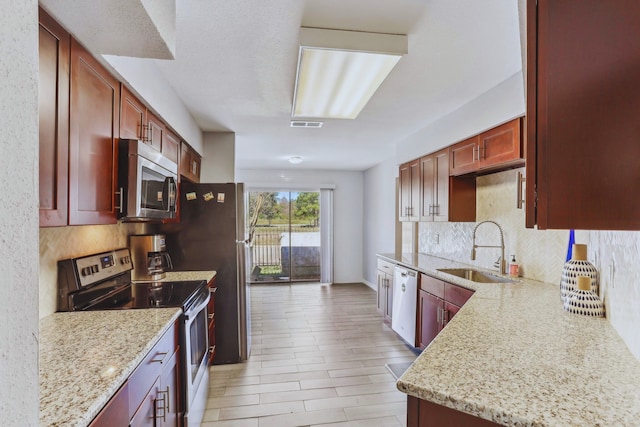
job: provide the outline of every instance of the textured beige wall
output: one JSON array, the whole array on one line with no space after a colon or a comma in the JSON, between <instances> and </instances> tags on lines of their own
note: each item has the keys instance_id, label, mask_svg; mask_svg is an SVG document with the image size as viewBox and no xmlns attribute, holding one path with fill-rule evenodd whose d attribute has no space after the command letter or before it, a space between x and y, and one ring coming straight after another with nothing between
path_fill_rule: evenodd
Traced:
<instances>
[{"instance_id":1,"label":"textured beige wall","mask_svg":"<svg viewBox=\"0 0 640 427\"><path fill-rule=\"evenodd\" d=\"M79 226L41 228L39 236L40 251L39 297L40 307L39 314L40 318L45 317L56 311L57 273L57 261L70 258L111 250L128 246L128 234L144 234L144 224L126 224L120 223L113 225Z\"/></svg>"},{"instance_id":2,"label":"textured beige wall","mask_svg":"<svg viewBox=\"0 0 640 427\"><path fill-rule=\"evenodd\" d=\"M0 183L2 190L2 201L0 205L0 298L2 305L0 320L0 423L4 426L37 426L39 402L38 395L38 263L38 148L38 47L37 2L32 0L2 2L0 23L0 127L2 131L0 165Z\"/></svg>"}]
</instances>

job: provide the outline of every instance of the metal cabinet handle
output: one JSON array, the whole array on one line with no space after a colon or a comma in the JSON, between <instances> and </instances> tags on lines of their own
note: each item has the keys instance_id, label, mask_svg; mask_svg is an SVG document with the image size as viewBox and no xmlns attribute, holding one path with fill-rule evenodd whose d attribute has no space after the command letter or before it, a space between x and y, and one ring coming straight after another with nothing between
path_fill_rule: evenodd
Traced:
<instances>
[{"instance_id":1,"label":"metal cabinet handle","mask_svg":"<svg viewBox=\"0 0 640 427\"><path fill-rule=\"evenodd\" d=\"M155 363L163 363L165 358L168 353L166 352L157 352L153 359L150 360L150 362ZM158 355L163 357L160 359L156 359L156 358Z\"/></svg>"},{"instance_id":2,"label":"metal cabinet handle","mask_svg":"<svg viewBox=\"0 0 640 427\"><path fill-rule=\"evenodd\" d=\"M168 403L169 399L169 387L165 390L158 390L158 396L155 401L156 403L156 413L154 417L156 420L161 418L163 422L166 422L166 416L169 411L169 407ZM162 410L162 414L160 416L159 411ZM161 394L164 397L160 397ZM158 406L159 403L162 406Z\"/></svg>"},{"instance_id":3,"label":"metal cabinet handle","mask_svg":"<svg viewBox=\"0 0 640 427\"><path fill-rule=\"evenodd\" d=\"M437 324L441 324L441 309L439 306L437 309Z\"/></svg>"},{"instance_id":4,"label":"metal cabinet handle","mask_svg":"<svg viewBox=\"0 0 640 427\"><path fill-rule=\"evenodd\" d=\"M447 325L449 321L449 311L445 309L443 309L442 312L442 323L443 327Z\"/></svg>"},{"instance_id":5,"label":"metal cabinet handle","mask_svg":"<svg viewBox=\"0 0 640 427\"><path fill-rule=\"evenodd\" d=\"M115 209L117 209L121 215L123 212L123 198L124 196L123 187L120 187L118 192L117 190L115 193L119 198L119 202L118 206L115 206Z\"/></svg>"},{"instance_id":6,"label":"metal cabinet handle","mask_svg":"<svg viewBox=\"0 0 640 427\"><path fill-rule=\"evenodd\" d=\"M402 292L405 292L406 288L406 285L403 283L401 287Z\"/></svg>"}]
</instances>

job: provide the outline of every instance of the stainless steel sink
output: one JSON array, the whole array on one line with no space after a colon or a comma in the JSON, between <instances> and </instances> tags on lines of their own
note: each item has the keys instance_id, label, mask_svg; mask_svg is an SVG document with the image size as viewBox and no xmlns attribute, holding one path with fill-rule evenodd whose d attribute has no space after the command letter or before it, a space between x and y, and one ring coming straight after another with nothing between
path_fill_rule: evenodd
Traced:
<instances>
[{"instance_id":1,"label":"stainless steel sink","mask_svg":"<svg viewBox=\"0 0 640 427\"><path fill-rule=\"evenodd\" d=\"M438 269L438 271L449 274L468 280L475 282L482 283L513 283L514 281L510 279L468 268L445 268L443 269Z\"/></svg>"}]
</instances>

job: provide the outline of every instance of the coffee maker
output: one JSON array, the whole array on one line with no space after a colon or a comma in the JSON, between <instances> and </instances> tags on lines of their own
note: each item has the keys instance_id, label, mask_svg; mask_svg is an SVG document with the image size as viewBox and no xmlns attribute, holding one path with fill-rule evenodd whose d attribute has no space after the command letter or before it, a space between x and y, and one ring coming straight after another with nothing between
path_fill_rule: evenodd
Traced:
<instances>
[{"instance_id":1,"label":"coffee maker","mask_svg":"<svg viewBox=\"0 0 640 427\"><path fill-rule=\"evenodd\" d=\"M129 241L132 260L134 269L131 271L132 280L137 281L159 280L165 277L165 271L173 268L170 256L166 251L165 235L159 234L152 234L150 235L133 235L129 236Z\"/></svg>"}]
</instances>

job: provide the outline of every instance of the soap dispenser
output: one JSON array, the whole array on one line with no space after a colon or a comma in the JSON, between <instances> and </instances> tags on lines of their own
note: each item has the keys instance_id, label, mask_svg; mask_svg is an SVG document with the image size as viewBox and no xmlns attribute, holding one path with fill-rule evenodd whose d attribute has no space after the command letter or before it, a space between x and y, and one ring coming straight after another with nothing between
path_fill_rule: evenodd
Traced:
<instances>
[{"instance_id":1,"label":"soap dispenser","mask_svg":"<svg viewBox=\"0 0 640 427\"><path fill-rule=\"evenodd\" d=\"M508 274L512 277L518 277L519 275L519 266L516 261L515 255L511 255L511 259L509 263Z\"/></svg>"}]
</instances>

